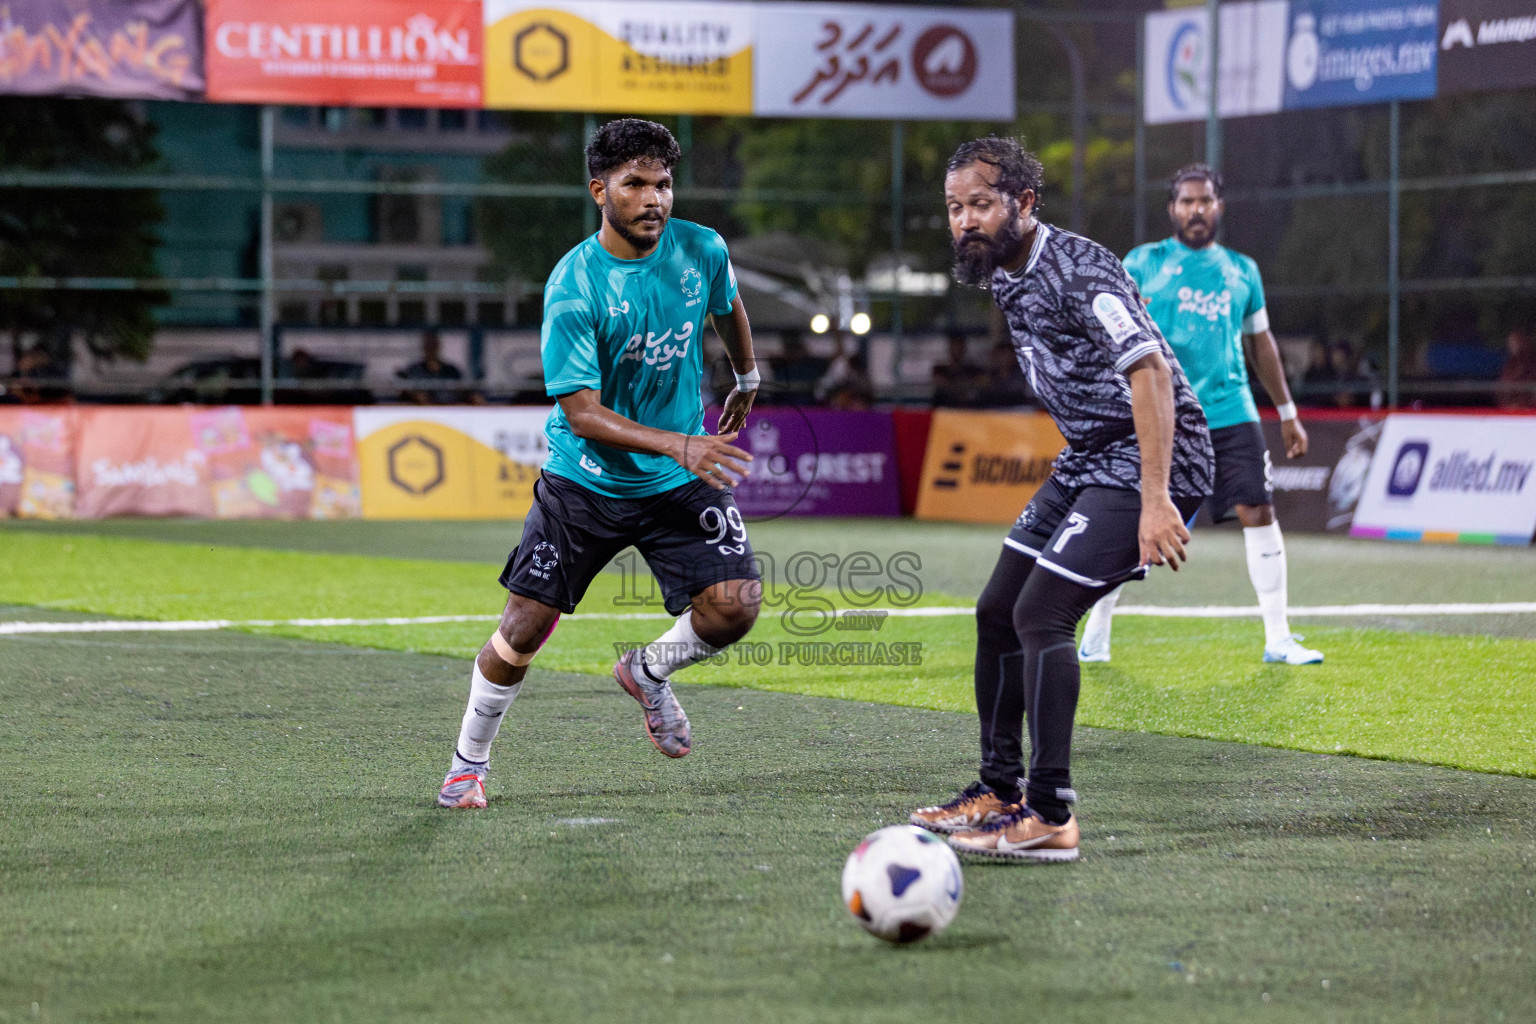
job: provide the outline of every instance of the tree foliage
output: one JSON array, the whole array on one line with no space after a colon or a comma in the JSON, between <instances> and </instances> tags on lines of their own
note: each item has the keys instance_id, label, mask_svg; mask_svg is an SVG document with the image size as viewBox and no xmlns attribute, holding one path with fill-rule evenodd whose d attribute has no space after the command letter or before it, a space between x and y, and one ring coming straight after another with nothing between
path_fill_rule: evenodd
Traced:
<instances>
[{"instance_id":1,"label":"tree foliage","mask_svg":"<svg viewBox=\"0 0 1536 1024\"><path fill-rule=\"evenodd\" d=\"M165 213L153 189L0 188L0 275L22 277L155 277L159 227ZM153 128L129 104L113 100L0 97L0 167L13 171L70 171L106 174L149 170L158 164ZM92 291L0 290L0 329L10 332L13 347L19 348L23 337L34 336L61 365L69 360L70 338L80 337L97 357L144 359L151 349L154 330L153 307L169 300L162 291Z\"/></svg>"}]
</instances>

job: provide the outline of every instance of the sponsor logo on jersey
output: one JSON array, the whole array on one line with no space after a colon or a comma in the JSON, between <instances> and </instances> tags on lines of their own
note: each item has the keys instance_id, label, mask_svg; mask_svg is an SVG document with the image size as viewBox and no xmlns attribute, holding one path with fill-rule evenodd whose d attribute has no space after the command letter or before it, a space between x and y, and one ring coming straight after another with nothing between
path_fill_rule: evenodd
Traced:
<instances>
[{"instance_id":1,"label":"sponsor logo on jersey","mask_svg":"<svg viewBox=\"0 0 1536 1024\"><path fill-rule=\"evenodd\" d=\"M625 298L618 307L610 305L608 309L610 316L618 316L622 314L628 314L630 310L629 302Z\"/></svg>"},{"instance_id":2,"label":"sponsor logo on jersey","mask_svg":"<svg viewBox=\"0 0 1536 1024\"><path fill-rule=\"evenodd\" d=\"M1106 293L1102 293L1095 296L1092 302L1092 310L1112 339L1116 342L1122 342L1138 333L1140 327L1122 301L1116 296Z\"/></svg>"},{"instance_id":3,"label":"sponsor logo on jersey","mask_svg":"<svg viewBox=\"0 0 1536 1024\"><path fill-rule=\"evenodd\" d=\"M619 359L620 363L630 360L641 362L663 372L672 367L674 360L681 360L688 353L694 326L691 321L680 326L675 333L669 329L658 336L655 332L637 333L631 337Z\"/></svg>"},{"instance_id":4,"label":"sponsor logo on jersey","mask_svg":"<svg viewBox=\"0 0 1536 1024\"><path fill-rule=\"evenodd\" d=\"M1185 286L1180 288L1177 293L1179 301L1178 313L1193 313L1212 322L1217 322L1230 316L1232 295L1230 288L1217 292L1207 292Z\"/></svg>"},{"instance_id":5,"label":"sponsor logo on jersey","mask_svg":"<svg viewBox=\"0 0 1536 1024\"><path fill-rule=\"evenodd\" d=\"M601 475L603 471L601 467L589 458L587 455L583 454L579 459L579 463L582 468L595 475Z\"/></svg>"}]
</instances>

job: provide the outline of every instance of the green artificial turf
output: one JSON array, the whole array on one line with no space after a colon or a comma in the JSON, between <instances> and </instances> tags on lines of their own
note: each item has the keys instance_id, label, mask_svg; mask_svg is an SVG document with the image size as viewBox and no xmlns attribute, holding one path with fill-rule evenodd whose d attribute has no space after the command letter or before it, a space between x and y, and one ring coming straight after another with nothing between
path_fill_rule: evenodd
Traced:
<instances>
[{"instance_id":1,"label":"green artificial turf","mask_svg":"<svg viewBox=\"0 0 1536 1024\"><path fill-rule=\"evenodd\" d=\"M668 762L643 739L637 707L605 678L535 668L496 745L487 812L443 812L431 805L464 706L463 660L230 633L18 636L0 645L0 1022L627 1021L897 1022L1005 1016L1122 1024L1511 1021L1536 1018L1535 780L1241 745L1084 728L1076 742L1085 856L1074 866L967 865L961 913L946 933L911 947L890 947L863 934L837 900L841 861L862 834L949 793L975 770L974 716L718 686L678 688L695 726L695 753ZM0 621L37 617L37 609L0 608ZM1154 639L1124 633L1127 657Z\"/></svg>"},{"instance_id":2,"label":"green artificial turf","mask_svg":"<svg viewBox=\"0 0 1536 1024\"><path fill-rule=\"evenodd\" d=\"M1116 620L1114 662L1085 668L1081 723L1536 776L1536 640L1326 626L1308 629L1309 641L1327 652L1325 665L1296 668L1261 664L1258 620L1192 620L1123 616ZM121 616L173 619L267 619L491 614L504 600L492 567L479 564L184 544L61 533L6 531L0 544L0 601ZM816 609L848 605L834 590L792 591L780 581L749 640L768 663L743 664L743 649L731 652L724 666L702 665L681 675L682 680L957 711L972 710L973 623L968 616L885 619L875 628L803 633L818 621ZM274 627L263 632L396 650L472 657L489 634L488 622L398 626ZM647 643L664 629L664 621L575 619L562 622L538 664L556 670L606 675L619 645ZM657 601L634 605L635 584L611 573L600 575L579 613L604 615L661 614ZM1443 585L1433 570L1416 577L1397 569L1398 600L1430 599ZM919 605L964 605L968 599L927 591ZM823 660L858 656L859 644L880 664L825 664Z\"/></svg>"}]
</instances>

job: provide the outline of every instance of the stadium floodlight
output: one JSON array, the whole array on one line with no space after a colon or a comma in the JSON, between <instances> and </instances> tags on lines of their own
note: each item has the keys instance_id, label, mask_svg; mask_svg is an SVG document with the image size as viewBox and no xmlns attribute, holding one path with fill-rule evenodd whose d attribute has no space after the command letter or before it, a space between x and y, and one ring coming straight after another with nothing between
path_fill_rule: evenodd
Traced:
<instances>
[{"instance_id":1,"label":"stadium floodlight","mask_svg":"<svg viewBox=\"0 0 1536 1024\"><path fill-rule=\"evenodd\" d=\"M820 334L826 333L830 327L830 319L825 313L818 313L811 318L810 327L813 333Z\"/></svg>"},{"instance_id":2,"label":"stadium floodlight","mask_svg":"<svg viewBox=\"0 0 1536 1024\"><path fill-rule=\"evenodd\" d=\"M871 329L872 323L870 316L864 312L858 312L851 317L849 323L849 327L856 335L863 335L868 333Z\"/></svg>"}]
</instances>

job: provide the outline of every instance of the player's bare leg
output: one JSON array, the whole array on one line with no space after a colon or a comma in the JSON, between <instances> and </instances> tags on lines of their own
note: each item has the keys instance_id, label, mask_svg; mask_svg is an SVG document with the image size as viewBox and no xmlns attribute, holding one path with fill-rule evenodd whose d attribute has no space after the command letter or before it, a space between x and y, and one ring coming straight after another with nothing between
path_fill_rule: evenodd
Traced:
<instances>
[{"instance_id":1,"label":"player's bare leg","mask_svg":"<svg viewBox=\"0 0 1536 1024\"><path fill-rule=\"evenodd\" d=\"M1323 661L1323 654L1300 645L1302 638L1292 633L1288 621L1287 567L1284 541L1271 504L1249 505L1238 504L1235 509L1243 530L1249 575L1255 590L1264 624L1265 642L1263 661L1293 665L1315 664Z\"/></svg>"},{"instance_id":2,"label":"player's bare leg","mask_svg":"<svg viewBox=\"0 0 1536 1024\"><path fill-rule=\"evenodd\" d=\"M560 610L514 593L509 595L499 626L477 656L472 674L470 694L451 766L437 800L443 807L482 808L486 806L484 783L488 767L489 750L509 707L517 696L532 660L555 627Z\"/></svg>"},{"instance_id":3,"label":"player's bare leg","mask_svg":"<svg viewBox=\"0 0 1536 1024\"><path fill-rule=\"evenodd\" d=\"M684 756L691 750L691 731L687 717L671 689L670 676L678 670L708 659L746 635L755 623L761 602L761 582L739 578L716 584L694 596L691 607L663 635L644 648L624 654L614 666L614 677L621 687L642 705L647 735L663 754L676 758Z\"/></svg>"}]
</instances>

